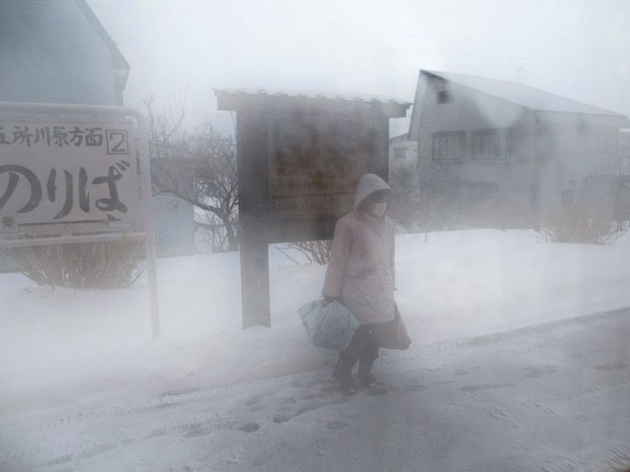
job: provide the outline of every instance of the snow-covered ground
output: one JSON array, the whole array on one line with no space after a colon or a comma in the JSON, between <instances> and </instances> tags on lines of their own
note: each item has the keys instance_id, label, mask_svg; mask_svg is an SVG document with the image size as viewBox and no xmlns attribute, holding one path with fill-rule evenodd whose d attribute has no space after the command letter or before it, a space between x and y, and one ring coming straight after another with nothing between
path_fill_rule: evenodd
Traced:
<instances>
[{"instance_id":1,"label":"snow-covered ground","mask_svg":"<svg viewBox=\"0 0 630 472\"><path fill-rule=\"evenodd\" d=\"M471 230L397 237L397 301L414 343L408 351L384 351L374 370L390 392L370 391L348 398L335 391L328 378L337 353L309 346L296 310L319 295L325 267L291 264L275 247L270 247L272 328L241 329L239 253L174 258L158 260L161 336L152 340L146 284L130 290L84 291L34 286L27 278L13 274L0 275L0 470L93 471L287 470L426 471L614 470L630 465L630 313L622 310L630 306L630 234L606 246L545 244L528 231Z\"/></svg>"}]
</instances>

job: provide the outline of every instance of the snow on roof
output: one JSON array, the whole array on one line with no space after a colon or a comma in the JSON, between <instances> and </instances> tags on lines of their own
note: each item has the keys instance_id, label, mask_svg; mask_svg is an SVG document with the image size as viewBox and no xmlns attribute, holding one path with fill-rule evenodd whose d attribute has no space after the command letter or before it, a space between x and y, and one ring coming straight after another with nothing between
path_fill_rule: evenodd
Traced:
<instances>
[{"instance_id":1,"label":"snow on roof","mask_svg":"<svg viewBox=\"0 0 630 472\"><path fill-rule=\"evenodd\" d=\"M389 138L390 143L394 142L398 142L409 141L409 134L408 132L404 132L404 133L393 136Z\"/></svg>"},{"instance_id":2,"label":"snow on roof","mask_svg":"<svg viewBox=\"0 0 630 472\"><path fill-rule=\"evenodd\" d=\"M548 92L537 89L518 83L500 80L490 79L472 75L444 72L423 70L425 74L432 75L463 86L518 104L536 111L559 112L623 117L623 115L583 103Z\"/></svg>"},{"instance_id":3,"label":"snow on roof","mask_svg":"<svg viewBox=\"0 0 630 472\"><path fill-rule=\"evenodd\" d=\"M375 102L380 103L391 103L401 105L410 106L411 103L391 97L375 95L355 94L344 94L332 92L312 91L300 91L255 89L214 89L215 94L234 94L279 97L298 97L314 99L342 100L347 101Z\"/></svg>"}]
</instances>

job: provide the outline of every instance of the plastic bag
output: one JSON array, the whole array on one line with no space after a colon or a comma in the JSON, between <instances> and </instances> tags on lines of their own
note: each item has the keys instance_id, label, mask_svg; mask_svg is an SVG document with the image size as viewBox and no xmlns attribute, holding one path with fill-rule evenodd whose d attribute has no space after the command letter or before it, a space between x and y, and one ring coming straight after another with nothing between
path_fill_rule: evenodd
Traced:
<instances>
[{"instance_id":1,"label":"plastic bag","mask_svg":"<svg viewBox=\"0 0 630 472\"><path fill-rule=\"evenodd\" d=\"M298 311L307 335L312 344L319 347L341 351L346 349L355 331L359 327L359 323L351 312L338 301L334 301L326 303L322 297L301 307Z\"/></svg>"}]
</instances>

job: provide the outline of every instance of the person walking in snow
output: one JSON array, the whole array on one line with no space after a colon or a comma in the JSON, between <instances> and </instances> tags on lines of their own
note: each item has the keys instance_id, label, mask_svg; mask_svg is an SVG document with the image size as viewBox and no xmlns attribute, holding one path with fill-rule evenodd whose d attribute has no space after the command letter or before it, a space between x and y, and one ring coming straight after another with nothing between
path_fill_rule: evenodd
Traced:
<instances>
[{"instance_id":1,"label":"person walking in snow","mask_svg":"<svg viewBox=\"0 0 630 472\"><path fill-rule=\"evenodd\" d=\"M365 174L360 179L355 192L354 211L339 219L335 227L331 251L322 293L327 301L338 300L356 317L360 324L346 349L339 354L339 359L332 374L344 391L351 391L355 386L352 371L358 360L358 376L362 385L367 387L375 383L372 367L379 354L379 327L394 319L396 309L393 295L394 289L394 224L386 215L387 206L392 197L392 191L385 181L375 174Z\"/></svg>"}]
</instances>

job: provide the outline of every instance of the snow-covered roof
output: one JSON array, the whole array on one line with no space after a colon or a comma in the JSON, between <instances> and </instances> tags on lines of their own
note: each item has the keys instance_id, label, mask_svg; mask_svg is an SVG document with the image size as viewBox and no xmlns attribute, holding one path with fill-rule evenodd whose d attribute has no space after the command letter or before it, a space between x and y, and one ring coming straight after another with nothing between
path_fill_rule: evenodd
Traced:
<instances>
[{"instance_id":1,"label":"snow-covered roof","mask_svg":"<svg viewBox=\"0 0 630 472\"><path fill-rule=\"evenodd\" d=\"M572 113L594 115L603 115L619 117L623 117L624 115L583 103L558 95L518 83L500 80L490 79L472 75L445 72L422 70L425 74L438 77L457 84L491 95L536 111Z\"/></svg>"},{"instance_id":2,"label":"snow-covered roof","mask_svg":"<svg viewBox=\"0 0 630 472\"><path fill-rule=\"evenodd\" d=\"M247 95L263 97L290 97L297 98L318 99L365 102L386 103L401 105L409 107L412 104L409 102L386 96L358 94L347 94L332 92L312 91L279 90L257 89L242 89L214 89L215 95L223 94L242 95Z\"/></svg>"},{"instance_id":3,"label":"snow-covered roof","mask_svg":"<svg viewBox=\"0 0 630 472\"><path fill-rule=\"evenodd\" d=\"M402 142L409 141L409 134L410 133L406 132L389 138L390 143L398 142Z\"/></svg>"}]
</instances>

